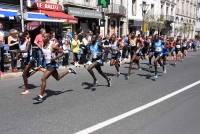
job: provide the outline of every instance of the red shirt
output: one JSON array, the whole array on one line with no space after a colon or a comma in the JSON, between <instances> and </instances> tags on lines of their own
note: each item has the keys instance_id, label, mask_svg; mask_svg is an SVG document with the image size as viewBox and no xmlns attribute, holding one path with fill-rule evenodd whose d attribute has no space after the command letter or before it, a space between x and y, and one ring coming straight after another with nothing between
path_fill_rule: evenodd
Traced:
<instances>
[{"instance_id":1,"label":"red shirt","mask_svg":"<svg viewBox=\"0 0 200 134\"><path fill-rule=\"evenodd\" d=\"M44 42L43 43L43 38L42 34L38 34L35 39L34 43L40 48L43 46Z\"/></svg>"}]
</instances>

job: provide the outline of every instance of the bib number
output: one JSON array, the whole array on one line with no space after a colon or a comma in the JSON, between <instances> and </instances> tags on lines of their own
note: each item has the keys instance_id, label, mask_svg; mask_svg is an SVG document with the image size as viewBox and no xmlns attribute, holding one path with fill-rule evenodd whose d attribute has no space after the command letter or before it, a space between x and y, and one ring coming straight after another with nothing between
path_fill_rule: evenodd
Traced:
<instances>
[{"instance_id":1,"label":"bib number","mask_svg":"<svg viewBox=\"0 0 200 134\"><path fill-rule=\"evenodd\" d=\"M158 52L161 52L163 50L159 47L158 46L155 50Z\"/></svg>"},{"instance_id":2,"label":"bib number","mask_svg":"<svg viewBox=\"0 0 200 134\"><path fill-rule=\"evenodd\" d=\"M180 45L176 45L176 48L181 48L181 46Z\"/></svg>"}]
</instances>

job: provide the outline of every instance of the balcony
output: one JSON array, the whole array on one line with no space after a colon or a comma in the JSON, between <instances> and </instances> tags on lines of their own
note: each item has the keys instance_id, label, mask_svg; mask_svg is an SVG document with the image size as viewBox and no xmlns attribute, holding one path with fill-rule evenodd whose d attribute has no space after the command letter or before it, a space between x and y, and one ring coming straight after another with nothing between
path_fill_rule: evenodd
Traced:
<instances>
[{"instance_id":1,"label":"balcony","mask_svg":"<svg viewBox=\"0 0 200 134\"><path fill-rule=\"evenodd\" d=\"M119 4L111 3L106 10L105 8L104 10L105 14L106 14L110 16L118 16L125 17L126 15L126 9L123 5Z\"/></svg>"},{"instance_id":2,"label":"balcony","mask_svg":"<svg viewBox=\"0 0 200 134\"><path fill-rule=\"evenodd\" d=\"M70 5L82 7L96 9L97 7L97 1L95 0L63 0L63 5Z\"/></svg>"},{"instance_id":3,"label":"balcony","mask_svg":"<svg viewBox=\"0 0 200 134\"><path fill-rule=\"evenodd\" d=\"M171 15L161 15L160 18L162 20L173 22L175 21L175 17Z\"/></svg>"},{"instance_id":4,"label":"balcony","mask_svg":"<svg viewBox=\"0 0 200 134\"><path fill-rule=\"evenodd\" d=\"M170 15L166 15L166 20L169 21L174 22L175 17Z\"/></svg>"}]
</instances>

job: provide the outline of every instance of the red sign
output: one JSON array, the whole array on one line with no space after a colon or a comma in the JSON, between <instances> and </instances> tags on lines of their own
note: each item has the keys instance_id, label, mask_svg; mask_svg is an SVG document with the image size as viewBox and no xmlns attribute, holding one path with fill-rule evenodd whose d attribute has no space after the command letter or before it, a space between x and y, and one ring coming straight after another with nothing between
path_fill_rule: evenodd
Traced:
<instances>
[{"instance_id":1,"label":"red sign","mask_svg":"<svg viewBox=\"0 0 200 134\"><path fill-rule=\"evenodd\" d=\"M60 5L49 3L39 2L35 3L37 4L37 8L41 10L49 10L58 11L62 11L62 6Z\"/></svg>"}]
</instances>

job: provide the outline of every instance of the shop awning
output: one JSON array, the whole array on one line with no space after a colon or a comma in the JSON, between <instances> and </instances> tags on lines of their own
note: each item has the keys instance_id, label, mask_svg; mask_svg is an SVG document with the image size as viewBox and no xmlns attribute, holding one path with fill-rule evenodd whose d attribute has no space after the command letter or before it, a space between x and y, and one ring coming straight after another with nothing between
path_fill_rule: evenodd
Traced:
<instances>
[{"instance_id":1,"label":"shop awning","mask_svg":"<svg viewBox=\"0 0 200 134\"><path fill-rule=\"evenodd\" d=\"M44 10L38 10L37 12L43 13L47 15L49 17L51 17L57 19L63 19L66 21L64 22L73 23L78 23L78 19L73 16L67 14L63 12L52 11Z\"/></svg>"},{"instance_id":2,"label":"shop awning","mask_svg":"<svg viewBox=\"0 0 200 134\"><path fill-rule=\"evenodd\" d=\"M43 13L29 12L27 12L27 17L26 15L25 20L30 21L34 21L49 22L64 22L64 20L62 20L54 19L49 17Z\"/></svg>"},{"instance_id":3,"label":"shop awning","mask_svg":"<svg viewBox=\"0 0 200 134\"><path fill-rule=\"evenodd\" d=\"M0 9L0 18L3 18L8 17L10 19L14 19L14 15L15 17L17 15L17 11L7 10Z\"/></svg>"}]
</instances>

